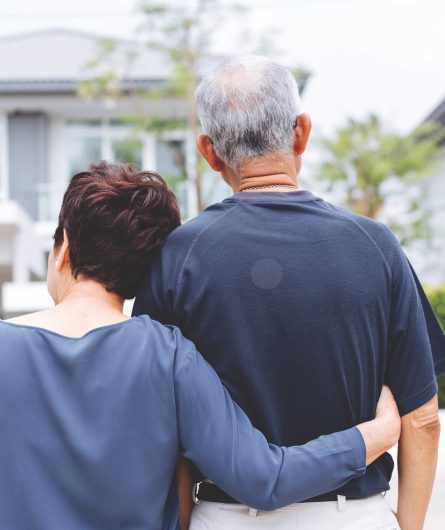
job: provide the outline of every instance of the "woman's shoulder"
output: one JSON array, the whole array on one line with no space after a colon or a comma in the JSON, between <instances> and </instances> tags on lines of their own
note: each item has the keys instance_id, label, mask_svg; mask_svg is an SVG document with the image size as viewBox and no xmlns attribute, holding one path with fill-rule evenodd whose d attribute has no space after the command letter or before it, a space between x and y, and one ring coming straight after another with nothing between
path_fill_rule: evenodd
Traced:
<instances>
[{"instance_id":1,"label":"woman's shoulder","mask_svg":"<svg viewBox=\"0 0 445 530\"><path fill-rule=\"evenodd\" d=\"M147 315L142 315L134 318L142 319L146 327L150 331L150 335L156 336L160 341L164 342L173 348L176 349L178 342L182 336L181 332L178 327L172 325L164 324L160 322L153 319Z\"/></svg>"},{"instance_id":2,"label":"woman's shoulder","mask_svg":"<svg viewBox=\"0 0 445 530\"><path fill-rule=\"evenodd\" d=\"M67 311L61 311L56 308L49 309L12 318L3 322L17 328L21 331L25 330L52 334L61 338L72 339L80 339L90 334L103 329L113 329L120 324L126 323L129 317L120 318L103 316L79 314Z\"/></svg>"},{"instance_id":3,"label":"woman's shoulder","mask_svg":"<svg viewBox=\"0 0 445 530\"><path fill-rule=\"evenodd\" d=\"M195 344L183 335L180 329L174 325L165 325L146 316L148 324L152 330L151 333L157 336L158 342L162 345L165 350L169 350L179 360L188 360L197 354Z\"/></svg>"},{"instance_id":4,"label":"woman's shoulder","mask_svg":"<svg viewBox=\"0 0 445 530\"><path fill-rule=\"evenodd\" d=\"M151 359L155 358L162 359L162 363L175 363L185 356L189 356L194 347L192 343L184 337L178 327L171 325L165 325L151 318L147 315L142 315L117 322L103 322L97 327L87 327L81 330L77 329L70 329L60 324L60 319L50 310L1 321L7 331L12 331L15 338L25 337L29 333L38 333L50 337L54 337L58 345L63 344L64 349L68 342L78 342L78 351L82 342L88 350L92 343L96 349L98 343L108 345L110 340L120 344L133 351L135 359L141 355L144 359L148 352Z\"/></svg>"},{"instance_id":5,"label":"woman's shoulder","mask_svg":"<svg viewBox=\"0 0 445 530\"><path fill-rule=\"evenodd\" d=\"M43 327L50 319L50 310L46 310L27 314L5 320L4 322L23 326L38 327Z\"/></svg>"},{"instance_id":6,"label":"woman's shoulder","mask_svg":"<svg viewBox=\"0 0 445 530\"><path fill-rule=\"evenodd\" d=\"M68 313L60 312L54 309L39 311L41 312L32 313L9 319L0 322L10 329L16 329L19 334L29 331L30 332L36 331L41 333L48 334L64 339L83 339L95 335L99 335L103 337L106 335L114 336L118 333L120 341L123 335L137 337L142 335L151 336L154 334L160 335L163 327L159 325L161 329L147 316L136 317L112 318L85 318ZM165 328L164 335L168 336L169 332Z\"/></svg>"}]
</instances>

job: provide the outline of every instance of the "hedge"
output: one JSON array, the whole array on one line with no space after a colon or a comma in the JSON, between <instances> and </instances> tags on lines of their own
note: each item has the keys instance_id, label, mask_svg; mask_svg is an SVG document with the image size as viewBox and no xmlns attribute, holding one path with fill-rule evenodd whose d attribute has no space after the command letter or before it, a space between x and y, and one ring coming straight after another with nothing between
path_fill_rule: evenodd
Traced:
<instances>
[{"instance_id":1,"label":"hedge","mask_svg":"<svg viewBox=\"0 0 445 530\"><path fill-rule=\"evenodd\" d=\"M426 291L431 304L436 313L441 324L443 329L445 329L445 285L439 287L427 289ZM439 393L439 405L441 408L445 408L445 375L443 375L438 379Z\"/></svg>"}]
</instances>

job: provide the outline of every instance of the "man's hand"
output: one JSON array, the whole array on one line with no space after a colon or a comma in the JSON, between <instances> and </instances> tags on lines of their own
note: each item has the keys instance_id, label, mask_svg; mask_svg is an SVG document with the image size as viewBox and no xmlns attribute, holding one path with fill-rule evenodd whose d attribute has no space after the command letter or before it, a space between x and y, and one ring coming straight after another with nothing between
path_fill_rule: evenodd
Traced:
<instances>
[{"instance_id":1,"label":"man's hand","mask_svg":"<svg viewBox=\"0 0 445 530\"><path fill-rule=\"evenodd\" d=\"M377 407L375 419L361 424L357 426L363 437L366 448L366 464L367 466L396 444L399 440L401 429L401 421L396 403L389 387L384 386Z\"/></svg>"}]
</instances>

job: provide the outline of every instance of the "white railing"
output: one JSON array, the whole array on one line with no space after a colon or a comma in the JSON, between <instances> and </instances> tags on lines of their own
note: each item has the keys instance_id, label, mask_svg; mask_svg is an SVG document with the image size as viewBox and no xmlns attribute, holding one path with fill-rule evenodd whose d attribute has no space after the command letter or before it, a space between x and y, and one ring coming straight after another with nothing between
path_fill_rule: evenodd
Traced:
<instances>
[{"instance_id":1,"label":"white railing","mask_svg":"<svg viewBox=\"0 0 445 530\"><path fill-rule=\"evenodd\" d=\"M46 270L44 256L44 252L36 235L34 223L23 209L15 201L2 201L0 211L0 217L1 237L7 248L9 248L9 252L2 256L2 264L12 267L12 275L13 281L21 282L28 281L31 277L32 272L38 277L44 277Z\"/></svg>"}]
</instances>

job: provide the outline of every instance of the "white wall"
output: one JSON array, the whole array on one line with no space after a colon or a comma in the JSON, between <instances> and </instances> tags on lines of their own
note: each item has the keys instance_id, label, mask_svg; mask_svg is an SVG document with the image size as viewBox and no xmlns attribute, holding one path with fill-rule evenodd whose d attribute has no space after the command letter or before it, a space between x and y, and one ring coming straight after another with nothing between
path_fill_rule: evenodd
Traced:
<instances>
[{"instance_id":1,"label":"white wall","mask_svg":"<svg viewBox=\"0 0 445 530\"><path fill-rule=\"evenodd\" d=\"M9 153L8 130L8 117L6 112L0 112L0 203L9 198Z\"/></svg>"},{"instance_id":2,"label":"white wall","mask_svg":"<svg viewBox=\"0 0 445 530\"><path fill-rule=\"evenodd\" d=\"M425 192L425 202L424 207L431 213L431 218L432 240L426 244L422 242L415 243L406 251L416 269L422 282L431 285L437 285L445 283L445 152L442 159L439 162L434 174L426 178L422 185Z\"/></svg>"}]
</instances>

